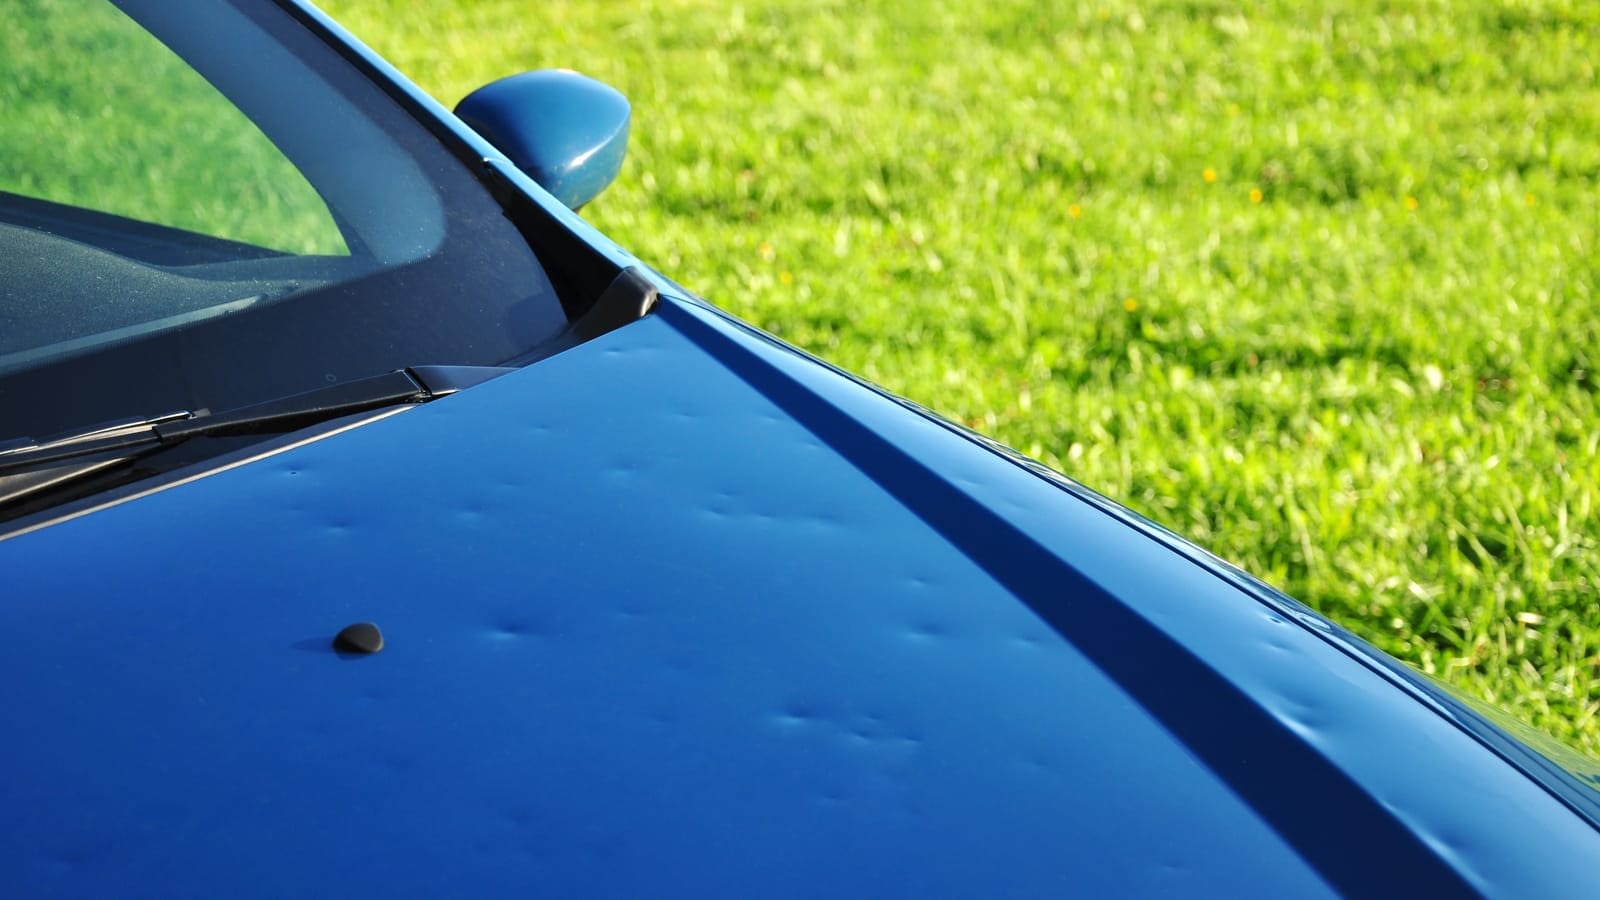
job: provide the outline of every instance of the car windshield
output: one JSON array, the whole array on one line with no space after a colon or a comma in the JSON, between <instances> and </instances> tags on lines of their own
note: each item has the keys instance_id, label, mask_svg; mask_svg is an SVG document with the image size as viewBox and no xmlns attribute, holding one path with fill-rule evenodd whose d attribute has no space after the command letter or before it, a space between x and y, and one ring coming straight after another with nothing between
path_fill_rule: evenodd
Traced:
<instances>
[{"instance_id":1,"label":"car windshield","mask_svg":"<svg viewBox=\"0 0 1600 900\"><path fill-rule=\"evenodd\" d=\"M468 166L373 82L286 11L265 0L16 0L0 33L0 310L0 439L70 430L97 422L184 410L231 409L407 366L497 364L526 354L566 328L561 304L533 252Z\"/></svg>"}]
</instances>

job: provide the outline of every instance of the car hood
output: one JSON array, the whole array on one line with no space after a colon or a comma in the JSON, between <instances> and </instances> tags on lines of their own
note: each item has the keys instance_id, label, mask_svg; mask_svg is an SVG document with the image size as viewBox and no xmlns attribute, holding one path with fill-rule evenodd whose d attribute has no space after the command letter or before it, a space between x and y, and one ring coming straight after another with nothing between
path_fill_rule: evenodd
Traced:
<instances>
[{"instance_id":1,"label":"car hood","mask_svg":"<svg viewBox=\"0 0 1600 900\"><path fill-rule=\"evenodd\" d=\"M1082 490L696 303L667 297L657 314L539 364L426 406L0 543L3 708L8 720L0 847L9 894L95 893L162 884L161 894L285 894L307 884L355 892L611 894L1267 894L1558 891L1579 883L1600 845L1578 815L1307 612L1241 588L1237 574ZM332 652L331 635L357 620L377 623L388 646L359 659Z\"/></svg>"}]
</instances>

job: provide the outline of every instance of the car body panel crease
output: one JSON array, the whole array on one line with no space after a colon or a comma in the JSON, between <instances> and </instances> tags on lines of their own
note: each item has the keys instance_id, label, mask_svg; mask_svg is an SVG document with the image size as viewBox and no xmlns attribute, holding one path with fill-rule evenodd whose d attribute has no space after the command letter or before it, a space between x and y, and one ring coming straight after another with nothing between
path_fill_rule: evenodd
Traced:
<instances>
[{"instance_id":1,"label":"car body panel crease","mask_svg":"<svg viewBox=\"0 0 1600 900\"><path fill-rule=\"evenodd\" d=\"M1148 542L1083 533L1091 509L998 456L847 380L803 370L804 393L887 434L928 429L914 459L951 487L995 502L1009 523L1059 557L1063 585L1083 572L1082 587L1026 605L926 518L874 481L849 450L717 360L733 350L780 370L804 364L682 300L666 299L655 314L525 370L320 442L0 544L0 560L29 559L0 618L8 633L51 633L52 641L21 646L0 665L14 719L44 749L112 739L124 749L117 775L95 769L97 755L11 753L14 772L49 765L65 783L14 779L5 797L28 886L95 886L106 873L154 875L177 838L272 888L336 878L352 862L386 855L393 884L440 888L464 872L582 892L645 891L661 877L702 892L757 885L782 893L870 890L1144 892L1158 890L1321 892L1354 876L1307 866L1280 813L1264 819L1215 768L1170 737L1170 713L1072 634L1036 613L1057 603L1114 603L1230 658L1213 687L1268 710L1285 734L1331 762L1320 771L1273 774L1298 790L1382 756L1383 716L1405 714L1394 690L1293 623L1277 621L1212 577L1184 592L1208 614L1189 617L1160 585L1192 581L1192 565ZM1426 835L1433 853L1467 859L1467 883L1421 865L1415 882L1444 892L1542 881L1475 840L1475 830L1434 833L1457 802L1402 770L1377 774L1377 803ZM1547 885L1585 848L1578 832L1539 828L1567 812L1526 780L1503 780L1474 802L1507 805L1557 852ZM1439 720L1433 777L1493 778L1487 753ZM343 661L326 648L333 632L358 619L379 623L390 646L369 660ZM70 814L134 773L134 801L91 821ZM89 539L109 550L96 572L69 566L70 549ZM135 607L119 602L118 583L160 586ZM1115 585L1111 560L1140 569L1138 584ZM724 867L705 867L694 849L724 847ZM130 830L168 838L143 845L112 838ZM219 510L248 510L222 534Z\"/></svg>"}]
</instances>

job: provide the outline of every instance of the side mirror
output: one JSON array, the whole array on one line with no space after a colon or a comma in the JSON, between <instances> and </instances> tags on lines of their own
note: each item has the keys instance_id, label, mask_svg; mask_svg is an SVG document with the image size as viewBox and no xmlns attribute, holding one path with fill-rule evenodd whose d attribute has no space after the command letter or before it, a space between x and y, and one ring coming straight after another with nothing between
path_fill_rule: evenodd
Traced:
<instances>
[{"instance_id":1,"label":"side mirror","mask_svg":"<svg viewBox=\"0 0 1600 900\"><path fill-rule=\"evenodd\" d=\"M616 178L625 154L632 109L624 96L611 87L570 70L540 70L506 77L481 87L460 101L454 112L534 180L573 211L594 198Z\"/></svg>"}]
</instances>

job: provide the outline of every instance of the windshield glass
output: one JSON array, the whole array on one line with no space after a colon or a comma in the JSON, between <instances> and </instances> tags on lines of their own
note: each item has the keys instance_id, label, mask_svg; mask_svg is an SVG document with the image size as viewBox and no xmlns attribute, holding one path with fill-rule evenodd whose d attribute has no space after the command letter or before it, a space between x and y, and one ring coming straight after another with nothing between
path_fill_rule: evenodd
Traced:
<instances>
[{"instance_id":1,"label":"windshield glass","mask_svg":"<svg viewBox=\"0 0 1600 900\"><path fill-rule=\"evenodd\" d=\"M18 0L0 37L0 310L0 438L47 434L101 421L187 410L235 408L409 365L492 365L526 354L567 326L560 303L527 243L467 167L376 85L277 6L253 0Z\"/></svg>"}]
</instances>

